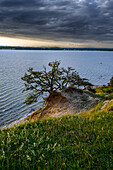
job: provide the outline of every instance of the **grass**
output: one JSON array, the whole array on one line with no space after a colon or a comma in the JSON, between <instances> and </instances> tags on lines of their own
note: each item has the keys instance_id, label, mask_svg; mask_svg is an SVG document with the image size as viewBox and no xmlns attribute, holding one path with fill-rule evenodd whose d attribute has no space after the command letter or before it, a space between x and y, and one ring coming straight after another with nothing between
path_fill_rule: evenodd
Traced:
<instances>
[{"instance_id":1,"label":"grass","mask_svg":"<svg viewBox=\"0 0 113 170\"><path fill-rule=\"evenodd\" d=\"M102 93L100 94L107 93L108 94L113 92L113 87L106 85L102 85L104 86L97 87L96 90L97 93Z\"/></svg>"},{"instance_id":2,"label":"grass","mask_svg":"<svg viewBox=\"0 0 113 170\"><path fill-rule=\"evenodd\" d=\"M49 119L41 121L30 122L19 126L14 126L8 129L0 130L0 169L61 169L113 169L113 134L112 136L113 128L112 124L113 122L113 111L107 112L101 111L95 114L96 108L95 111L86 112L85 114L81 113L80 116L66 116L59 118L55 119ZM90 116L94 114L95 116Z\"/></svg>"},{"instance_id":3,"label":"grass","mask_svg":"<svg viewBox=\"0 0 113 170\"><path fill-rule=\"evenodd\" d=\"M96 97L101 99L99 100L104 100L102 101L106 100L110 100L113 99L113 87L105 86L100 86L102 87L97 87L96 90L96 92L94 93L90 91L85 92L91 95L91 96L95 98ZM106 89L106 93L104 90L101 90L105 88ZM110 93L108 93L108 92L110 88ZM107 90L107 88L108 88L108 89Z\"/></svg>"},{"instance_id":4,"label":"grass","mask_svg":"<svg viewBox=\"0 0 113 170\"><path fill-rule=\"evenodd\" d=\"M106 85L102 85L104 86L97 87L96 90L96 95L100 96L102 98L107 99L105 100L109 99L113 99L113 87Z\"/></svg>"},{"instance_id":5,"label":"grass","mask_svg":"<svg viewBox=\"0 0 113 170\"><path fill-rule=\"evenodd\" d=\"M24 124L18 125L13 126L9 128L0 130L0 170L10 169L8 170L19 169L24 170L24 169L51 170L55 169L68 170L74 169L78 170L83 169L90 169L109 170L113 169L113 107L113 101L109 102L103 109L101 109L104 104L102 100L96 107L88 111L79 114L78 116L74 115L68 115L63 117L57 118L51 118L43 120L39 120L32 122L28 122ZM111 93L107 96L109 98L111 98ZM106 96L101 96L105 99L106 99Z\"/></svg>"}]
</instances>

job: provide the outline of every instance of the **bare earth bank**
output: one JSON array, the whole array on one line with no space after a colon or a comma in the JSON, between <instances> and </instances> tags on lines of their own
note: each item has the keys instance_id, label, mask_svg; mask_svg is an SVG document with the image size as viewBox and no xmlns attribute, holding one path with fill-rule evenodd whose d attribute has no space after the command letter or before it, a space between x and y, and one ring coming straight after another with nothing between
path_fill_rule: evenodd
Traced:
<instances>
[{"instance_id":1,"label":"bare earth bank","mask_svg":"<svg viewBox=\"0 0 113 170\"><path fill-rule=\"evenodd\" d=\"M100 100L99 98L95 98L90 95L90 94L83 91L79 89L71 87L69 87L61 92L57 92L55 91L50 94L47 98L46 101L46 105L42 108L41 108L33 113L31 116L31 120L34 120L39 118L54 117L59 117L63 115L70 114L77 114L84 111L88 110L95 106Z\"/></svg>"}]
</instances>

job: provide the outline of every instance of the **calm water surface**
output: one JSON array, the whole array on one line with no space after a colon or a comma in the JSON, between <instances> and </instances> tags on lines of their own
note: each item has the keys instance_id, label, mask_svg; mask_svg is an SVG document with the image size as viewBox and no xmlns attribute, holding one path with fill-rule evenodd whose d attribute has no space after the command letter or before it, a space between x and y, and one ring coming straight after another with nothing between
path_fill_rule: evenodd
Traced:
<instances>
[{"instance_id":1,"label":"calm water surface","mask_svg":"<svg viewBox=\"0 0 113 170\"><path fill-rule=\"evenodd\" d=\"M27 107L24 103L27 94L21 92L24 88L24 83L21 79L21 78L29 67L33 67L36 70L42 70L43 65L47 66L48 62L58 60L62 61L61 62L61 66L66 67L70 66L74 68L75 68L76 72L77 70L81 76L89 79L90 82L96 85L100 85L107 84L112 76L113 76L113 52L91 51L28 51L8 50L0 50L0 127L6 125L8 125L15 121L17 121L23 118L28 115L34 110L38 109L42 104L41 99L36 103Z\"/></svg>"}]
</instances>

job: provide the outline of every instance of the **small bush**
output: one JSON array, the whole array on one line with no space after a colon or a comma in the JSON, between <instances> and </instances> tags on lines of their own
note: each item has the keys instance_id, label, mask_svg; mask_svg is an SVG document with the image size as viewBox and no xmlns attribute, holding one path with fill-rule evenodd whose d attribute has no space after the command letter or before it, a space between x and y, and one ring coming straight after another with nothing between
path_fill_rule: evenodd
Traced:
<instances>
[{"instance_id":1,"label":"small bush","mask_svg":"<svg viewBox=\"0 0 113 170\"><path fill-rule=\"evenodd\" d=\"M96 93L96 90L90 86L86 89L89 91L93 93Z\"/></svg>"},{"instance_id":2,"label":"small bush","mask_svg":"<svg viewBox=\"0 0 113 170\"><path fill-rule=\"evenodd\" d=\"M107 86L103 85L103 86L97 88L96 91L98 93L107 93L108 94L113 92L113 87L109 86Z\"/></svg>"},{"instance_id":3,"label":"small bush","mask_svg":"<svg viewBox=\"0 0 113 170\"><path fill-rule=\"evenodd\" d=\"M110 80L110 86L113 87L113 76Z\"/></svg>"}]
</instances>

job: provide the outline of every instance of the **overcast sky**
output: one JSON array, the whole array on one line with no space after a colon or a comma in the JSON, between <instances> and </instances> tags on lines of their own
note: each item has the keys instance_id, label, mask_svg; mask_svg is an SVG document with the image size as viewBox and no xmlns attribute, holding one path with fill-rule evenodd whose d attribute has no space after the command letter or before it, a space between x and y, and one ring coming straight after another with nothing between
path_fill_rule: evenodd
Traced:
<instances>
[{"instance_id":1,"label":"overcast sky","mask_svg":"<svg viewBox=\"0 0 113 170\"><path fill-rule=\"evenodd\" d=\"M73 45L74 43L83 44L83 43L91 45L91 43L95 45L96 43L103 44L107 44L113 46L113 0L0 0L0 37L12 37L12 38L16 37L25 39L38 40L49 42L55 42L59 41L68 42L68 44Z\"/></svg>"}]
</instances>

